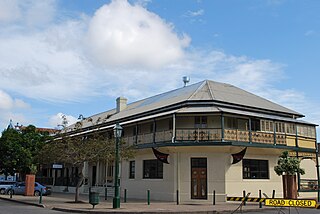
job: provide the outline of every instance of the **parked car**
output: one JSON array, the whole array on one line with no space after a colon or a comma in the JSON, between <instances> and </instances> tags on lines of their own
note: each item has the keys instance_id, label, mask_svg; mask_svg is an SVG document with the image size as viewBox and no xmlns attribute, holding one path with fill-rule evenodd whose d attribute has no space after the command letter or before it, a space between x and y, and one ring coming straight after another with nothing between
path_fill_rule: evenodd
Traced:
<instances>
[{"instance_id":1,"label":"parked car","mask_svg":"<svg viewBox=\"0 0 320 214\"><path fill-rule=\"evenodd\" d=\"M13 185L12 186L11 188L7 189L7 194L12 194L23 195L25 192L25 182L18 182ZM35 196L39 196L42 189L42 195L50 195L51 193L51 189L37 182L35 182L34 193Z\"/></svg>"},{"instance_id":2,"label":"parked car","mask_svg":"<svg viewBox=\"0 0 320 214\"><path fill-rule=\"evenodd\" d=\"M15 181L0 181L0 194L5 194L10 187L16 183Z\"/></svg>"}]
</instances>

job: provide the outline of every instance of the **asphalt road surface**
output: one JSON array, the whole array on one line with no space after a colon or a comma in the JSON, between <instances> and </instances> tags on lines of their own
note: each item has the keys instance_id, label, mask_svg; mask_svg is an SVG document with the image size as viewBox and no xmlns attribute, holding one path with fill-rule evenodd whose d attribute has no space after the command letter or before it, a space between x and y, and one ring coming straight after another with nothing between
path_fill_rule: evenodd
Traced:
<instances>
[{"instance_id":1,"label":"asphalt road surface","mask_svg":"<svg viewBox=\"0 0 320 214\"><path fill-rule=\"evenodd\" d=\"M62 214L67 212L54 211L49 209L38 207L27 205L22 204L8 201L2 200L0 200L0 214Z\"/></svg>"}]
</instances>

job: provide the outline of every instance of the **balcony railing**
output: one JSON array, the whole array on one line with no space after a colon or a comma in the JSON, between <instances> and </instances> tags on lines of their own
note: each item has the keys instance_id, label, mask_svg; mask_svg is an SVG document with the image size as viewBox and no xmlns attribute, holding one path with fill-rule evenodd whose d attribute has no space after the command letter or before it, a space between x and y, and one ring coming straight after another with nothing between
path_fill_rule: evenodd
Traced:
<instances>
[{"instance_id":1,"label":"balcony railing","mask_svg":"<svg viewBox=\"0 0 320 214\"><path fill-rule=\"evenodd\" d=\"M221 141L221 129L207 129L200 128L196 129L177 129L176 132L176 140L179 141Z\"/></svg>"},{"instance_id":2,"label":"balcony railing","mask_svg":"<svg viewBox=\"0 0 320 214\"><path fill-rule=\"evenodd\" d=\"M276 133L276 134L269 132L251 131L251 136L249 130L224 129L224 141L249 142L256 143L269 144L286 145L286 135L281 133ZM175 140L179 142L188 141L198 142L203 141L222 141L222 134L220 128L185 128L183 129L176 129L175 136ZM123 140L131 145L137 144L141 144L165 142L171 142L173 135L172 130L166 130L153 133L140 134L136 136L123 137Z\"/></svg>"}]
</instances>

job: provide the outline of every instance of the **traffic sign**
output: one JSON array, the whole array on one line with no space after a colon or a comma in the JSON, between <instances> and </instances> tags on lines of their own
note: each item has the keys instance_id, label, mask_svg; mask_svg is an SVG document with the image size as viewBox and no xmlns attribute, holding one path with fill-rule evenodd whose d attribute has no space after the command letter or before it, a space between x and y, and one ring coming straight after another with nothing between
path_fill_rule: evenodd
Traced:
<instances>
[{"instance_id":1,"label":"traffic sign","mask_svg":"<svg viewBox=\"0 0 320 214\"><path fill-rule=\"evenodd\" d=\"M293 199L280 199L274 198L276 199L267 199L265 200L265 204L266 206L270 206L277 207L275 206L284 207L299 207L312 208L316 208L317 204L316 200L311 200Z\"/></svg>"}]
</instances>

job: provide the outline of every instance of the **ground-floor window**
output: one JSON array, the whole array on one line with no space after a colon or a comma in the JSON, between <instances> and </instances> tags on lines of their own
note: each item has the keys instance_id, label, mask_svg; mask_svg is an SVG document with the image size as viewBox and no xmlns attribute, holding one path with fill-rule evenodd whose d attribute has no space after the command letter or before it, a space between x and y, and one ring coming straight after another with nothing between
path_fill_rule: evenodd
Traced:
<instances>
[{"instance_id":1,"label":"ground-floor window","mask_svg":"<svg viewBox=\"0 0 320 214\"><path fill-rule=\"evenodd\" d=\"M129 177L130 179L134 179L135 177L135 161L130 161L129 164L130 165L129 168Z\"/></svg>"},{"instance_id":2,"label":"ground-floor window","mask_svg":"<svg viewBox=\"0 0 320 214\"><path fill-rule=\"evenodd\" d=\"M160 161L156 159L151 159L153 160L144 160L143 163L143 178L154 179L162 179L163 177L163 163Z\"/></svg>"},{"instance_id":3,"label":"ground-floor window","mask_svg":"<svg viewBox=\"0 0 320 214\"><path fill-rule=\"evenodd\" d=\"M248 159L243 159L243 179L269 179L269 173L268 160L264 160Z\"/></svg>"}]
</instances>

